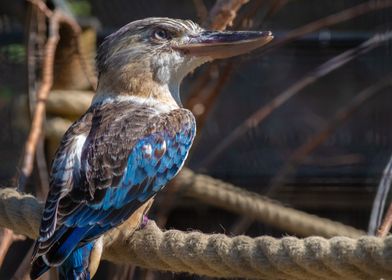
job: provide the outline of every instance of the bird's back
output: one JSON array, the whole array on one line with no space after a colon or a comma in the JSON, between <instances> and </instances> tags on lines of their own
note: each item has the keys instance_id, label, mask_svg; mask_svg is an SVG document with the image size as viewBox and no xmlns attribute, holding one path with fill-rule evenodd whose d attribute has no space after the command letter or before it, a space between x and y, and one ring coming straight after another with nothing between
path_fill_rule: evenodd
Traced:
<instances>
[{"instance_id":1,"label":"bird's back","mask_svg":"<svg viewBox=\"0 0 392 280\"><path fill-rule=\"evenodd\" d=\"M79 120L72 125L65 135L53 161L51 176L51 186L45 207L40 232L40 236L36 243L33 257L37 270L33 278L44 272L47 267L60 265L74 252L83 245L88 244L107 231L121 224L150 199L171 179L175 176L182 166L187 155L195 134L195 124L193 115L186 109L174 109L152 101L138 102L134 98L95 102ZM87 252L79 250L81 255Z\"/></svg>"}]
</instances>

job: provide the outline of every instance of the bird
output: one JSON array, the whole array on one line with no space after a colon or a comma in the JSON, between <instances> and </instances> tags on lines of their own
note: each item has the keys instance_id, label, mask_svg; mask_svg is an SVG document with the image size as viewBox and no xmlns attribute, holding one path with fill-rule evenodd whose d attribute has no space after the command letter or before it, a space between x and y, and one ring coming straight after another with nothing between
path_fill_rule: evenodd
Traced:
<instances>
[{"instance_id":1,"label":"bird","mask_svg":"<svg viewBox=\"0 0 392 280\"><path fill-rule=\"evenodd\" d=\"M57 267L60 279L92 279L98 267L103 247L102 240L103 234L123 224L136 229L140 228L154 197L182 168L196 133L195 118L191 112L183 107L180 97L180 85L185 76L199 66L212 60L232 57L249 52L268 43L273 37L271 31L215 31L207 30L190 20L163 18L147 18L131 22L105 38L97 51L96 62L98 77L97 89L90 107L65 133L52 162L50 174L50 187L42 216L39 234L34 246L30 277L35 280L52 267Z\"/></svg>"}]
</instances>

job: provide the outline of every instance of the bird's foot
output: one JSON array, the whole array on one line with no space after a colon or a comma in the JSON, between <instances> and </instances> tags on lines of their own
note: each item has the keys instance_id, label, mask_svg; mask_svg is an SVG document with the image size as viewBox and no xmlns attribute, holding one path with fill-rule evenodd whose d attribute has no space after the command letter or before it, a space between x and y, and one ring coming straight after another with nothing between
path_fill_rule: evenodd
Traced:
<instances>
[{"instance_id":1,"label":"bird's foot","mask_svg":"<svg viewBox=\"0 0 392 280\"><path fill-rule=\"evenodd\" d=\"M140 229L143 229L148 224L149 220L149 218L145 215L143 215L142 220L140 225Z\"/></svg>"}]
</instances>

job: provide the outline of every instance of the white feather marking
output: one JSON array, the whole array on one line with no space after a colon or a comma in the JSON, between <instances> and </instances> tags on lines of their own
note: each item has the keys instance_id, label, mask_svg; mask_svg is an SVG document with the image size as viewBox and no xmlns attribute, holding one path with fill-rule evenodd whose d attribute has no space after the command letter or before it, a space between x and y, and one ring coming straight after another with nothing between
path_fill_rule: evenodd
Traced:
<instances>
[{"instance_id":1,"label":"white feather marking","mask_svg":"<svg viewBox=\"0 0 392 280\"><path fill-rule=\"evenodd\" d=\"M64 163L60 163L63 165L61 169L57 172L62 174L62 180L64 184L71 185L72 183L74 166L79 163L80 164L81 155L82 155L83 146L86 140L86 135L82 134L80 135L79 135L74 138L73 147L73 152L72 152L67 156L65 156L60 160ZM67 193L69 189L64 187L61 191L61 197L62 197Z\"/></svg>"},{"instance_id":2,"label":"white feather marking","mask_svg":"<svg viewBox=\"0 0 392 280\"><path fill-rule=\"evenodd\" d=\"M109 103L122 102L127 102L145 106L152 107L159 111L160 112L168 112L172 110L177 108L174 104L164 103L161 101L151 97L150 98L146 98L138 96L128 95L118 95L114 96L110 94L100 94L98 97L93 100L92 105L99 103L105 104Z\"/></svg>"},{"instance_id":3,"label":"white feather marking","mask_svg":"<svg viewBox=\"0 0 392 280\"><path fill-rule=\"evenodd\" d=\"M152 148L151 144L147 144L143 145L142 149L145 156L145 157L150 158L151 158L152 154Z\"/></svg>"},{"instance_id":4,"label":"white feather marking","mask_svg":"<svg viewBox=\"0 0 392 280\"><path fill-rule=\"evenodd\" d=\"M47 255L42 255L42 258L44 262L47 266L51 266L51 264L48 260L46 256Z\"/></svg>"},{"instance_id":5,"label":"white feather marking","mask_svg":"<svg viewBox=\"0 0 392 280\"><path fill-rule=\"evenodd\" d=\"M75 137L75 154L80 161L81 156L82 152L82 150L83 146L86 140L86 136L83 134L82 134Z\"/></svg>"}]
</instances>

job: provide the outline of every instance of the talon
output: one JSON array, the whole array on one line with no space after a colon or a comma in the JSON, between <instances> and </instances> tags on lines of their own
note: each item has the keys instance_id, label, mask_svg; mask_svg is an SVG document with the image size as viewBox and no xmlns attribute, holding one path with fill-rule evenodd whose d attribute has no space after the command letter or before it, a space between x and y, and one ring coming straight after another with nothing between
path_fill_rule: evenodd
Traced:
<instances>
[{"instance_id":1,"label":"talon","mask_svg":"<svg viewBox=\"0 0 392 280\"><path fill-rule=\"evenodd\" d=\"M145 215L143 215L142 220L140 225L140 229L142 229L148 224L149 220L149 218Z\"/></svg>"}]
</instances>

